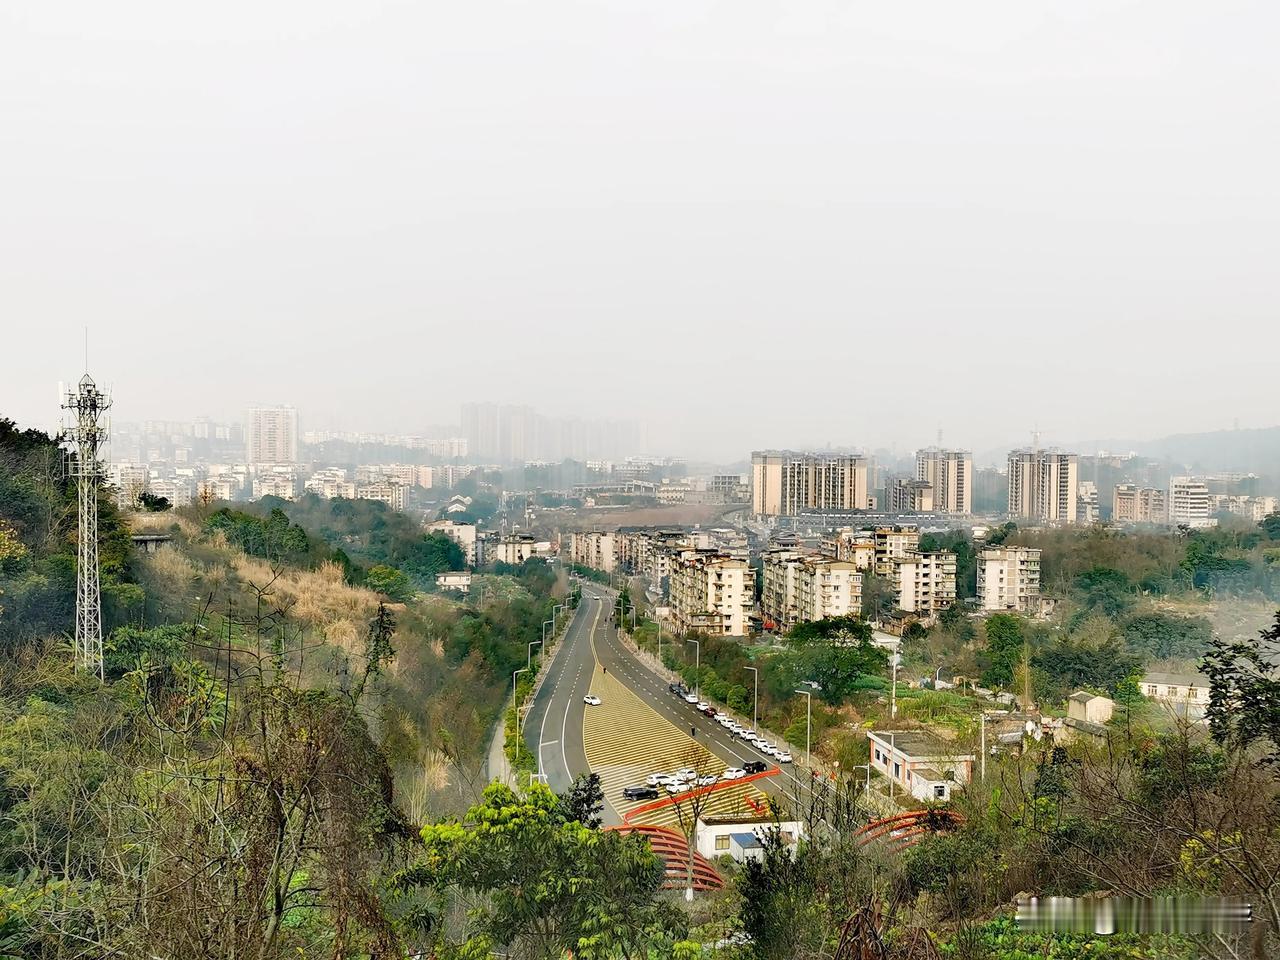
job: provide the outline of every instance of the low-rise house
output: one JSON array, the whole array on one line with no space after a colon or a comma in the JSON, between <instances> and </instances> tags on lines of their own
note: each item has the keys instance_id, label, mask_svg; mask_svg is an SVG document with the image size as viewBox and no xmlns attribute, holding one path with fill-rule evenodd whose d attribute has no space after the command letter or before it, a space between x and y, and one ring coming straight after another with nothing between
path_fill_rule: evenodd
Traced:
<instances>
[{"instance_id":1,"label":"low-rise house","mask_svg":"<svg viewBox=\"0 0 1280 960\"><path fill-rule=\"evenodd\" d=\"M427 533L441 533L455 541L462 549L466 563L473 566L477 565L482 559L478 549L477 540L477 530L475 525L444 519L426 524Z\"/></svg>"},{"instance_id":2,"label":"low-rise house","mask_svg":"<svg viewBox=\"0 0 1280 960\"><path fill-rule=\"evenodd\" d=\"M441 573L436 576L436 584L439 589L446 590L452 590L462 594L469 594L471 588L472 574L468 571L450 571Z\"/></svg>"},{"instance_id":3,"label":"low-rise house","mask_svg":"<svg viewBox=\"0 0 1280 960\"><path fill-rule=\"evenodd\" d=\"M486 562L503 563L518 567L536 554L537 542L533 536L516 534L503 536L486 543L485 550Z\"/></svg>"},{"instance_id":4,"label":"low-rise house","mask_svg":"<svg viewBox=\"0 0 1280 960\"><path fill-rule=\"evenodd\" d=\"M1209 705L1209 679L1201 674L1180 674L1152 671L1144 674L1140 684L1141 692L1148 698L1166 707L1179 716L1194 721L1202 721Z\"/></svg>"},{"instance_id":5,"label":"low-rise house","mask_svg":"<svg viewBox=\"0 0 1280 960\"><path fill-rule=\"evenodd\" d=\"M1065 743L1084 741L1102 742L1106 739L1107 729L1105 725L1113 715L1115 704L1110 698L1082 691L1076 691L1067 700L1068 716L1064 719L1062 727L1055 732L1055 737L1058 742Z\"/></svg>"},{"instance_id":6,"label":"low-rise house","mask_svg":"<svg viewBox=\"0 0 1280 960\"><path fill-rule=\"evenodd\" d=\"M698 818L695 830L696 851L709 860L728 855L739 863L759 859L762 855L765 840L770 832L776 830L782 843L793 851L804 834L804 824L797 820L780 821L766 815L742 816L703 816Z\"/></svg>"},{"instance_id":7,"label":"low-rise house","mask_svg":"<svg viewBox=\"0 0 1280 960\"><path fill-rule=\"evenodd\" d=\"M872 731L868 733L869 761L875 770L895 782L896 786L921 801L944 802L951 800L952 791L971 781L975 754L965 752L962 748L926 731L918 730Z\"/></svg>"}]
</instances>

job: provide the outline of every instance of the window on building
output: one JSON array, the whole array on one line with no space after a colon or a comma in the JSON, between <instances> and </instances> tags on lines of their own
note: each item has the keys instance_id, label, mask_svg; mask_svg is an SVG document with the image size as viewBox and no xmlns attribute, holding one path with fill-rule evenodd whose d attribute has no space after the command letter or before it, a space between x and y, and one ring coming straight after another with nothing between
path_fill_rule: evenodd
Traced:
<instances>
[{"instance_id":1,"label":"window on building","mask_svg":"<svg viewBox=\"0 0 1280 960\"><path fill-rule=\"evenodd\" d=\"M935 785L933 789L935 798L945 798L945 791L946 789L944 785Z\"/></svg>"},{"instance_id":2,"label":"window on building","mask_svg":"<svg viewBox=\"0 0 1280 960\"><path fill-rule=\"evenodd\" d=\"M901 769L899 763L895 762L893 765L893 774L895 778L901 778Z\"/></svg>"},{"instance_id":3,"label":"window on building","mask_svg":"<svg viewBox=\"0 0 1280 960\"><path fill-rule=\"evenodd\" d=\"M715 838L715 851L727 851L730 846L730 837L727 835L717 835Z\"/></svg>"}]
</instances>

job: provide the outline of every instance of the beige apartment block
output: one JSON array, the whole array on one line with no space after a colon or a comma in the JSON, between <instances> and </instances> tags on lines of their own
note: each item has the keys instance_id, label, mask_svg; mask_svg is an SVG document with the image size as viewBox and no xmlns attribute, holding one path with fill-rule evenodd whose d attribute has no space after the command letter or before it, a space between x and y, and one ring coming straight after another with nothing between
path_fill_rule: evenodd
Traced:
<instances>
[{"instance_id":1,"label":"beige apartment block","mask_svg":"<svg viewBox=\"0 0 1280 960\"><path fill-rule=\"evenodd\" d=\"M673 560L669 580L669 607L675 629L681 633L696 632L725 636L743 636L747 634L754 603L754 571L747 562L715 551L684 551Z\"/></svg>"},{"instance_id":2,"label":"beige apartment block","mask_svg":"<svg viewBox=\"0 0 1280 960\"><path fill-rule=\"evenodd\" d=\"M924 618L933 618L953 605L956 599L956 557L954 553L938 551L893 558L889 567L888 578L895 591L897 608L905 612L916 614Z\"/></svg>"},{"instance_id":3,"label":"beige apartment block","mask_svg":"<svg viewBox=\"0 0 1280 960\"><path fill-rule=\"evenodd\" d=\"M823 555L854 563L857 570L870 570L874 567L875 551L875 538L871 530L859 530L852 527L844 527L833 531L824 536L820 543L820 551Z\"/></svg>"},{"instance_id":4,"label":"beige apartment block","mask_svg":"<svg viewBox=\"0 0 1280 960\"><path fill-rule=\"evenodd\" d=\"M522 564L536 554L537 543L533 536L525 535L508 535L486 543L485 552L486 562L503 563L515 566Z\"/></svg>"},{"instance_id":5,"label":"beige apartment block","mask_svg":"<svg viewBox=\"0 0 1280 960\"><path fill-rule=\"evenodd\" d=\"M886 508L889 513L932 513L935 509L935 490L928 481L903 478L894 478L886 488L887 503Z\"/></svg>"},{"instance_id":6,"label":"beige apartment block","mask_svg":"<svg viewBox=\"0 0 1280 960\"><path fill-rule=\"evenodd\" d=\"M981 609L988 611L1015 611L1038 616L1041 585L1041 550L1034 548L1015 546L998 546L983 549L979 555L977 567L977 592Z\"/></svg>"},{"instance_id":7,"label":"beige apartment block","mask_svg":"<svg viewBox=\"0 0 1280 960\"><path fill-rule=\"evenodd\" d=\"M247 463L254 464L295 463L298 459L298 420L296 408L289 406L273 407L254 407L249 409L245 425L246 455Z\"/></svg>"},{"instance_id":8,"label":"beige apartment block","mask_svg":"<svg viewBox=\"0 0 1280 960\"><path fill-rule=\"evenodd\" d=\"M972 514L973 462L971 452L966 450L945 450L934 447L916 451L916 479L929 483L933 491L933 509L940 512L962 515Z\"/></svg>"},{"instance_id":9,"label":"beige apartment block","mask_svg":"<svg viewBox=\"0 0 1280 960\"><path fill-rule=\"evenodd\" d=\"M1217 522L1212 516L1210 504L1210 494L1207 484L1201 479L1194 477L1172 477L1170 481L1168 498L1170 522L1175 525L1186 526L1194 529L1216 526Z\"/></svg>"},{"instance_id":10,"label":"beige apartment block","mask_svg":"<svg viewBox=\"0 0 1280 960\"><path fill-rule=\"evenodd\" d=\"M456 522L448 519L444 519L426 524L425 528L428 533L441 533L453 540L462 548L465 560L468 565L475 566L478 560L477 545L477 530L474 524Z\"/></svg>"},{"instance_id":11,"label":"beige apartment block","mask_svg":"<svg viewBox=\"0 0 1280 960\"><path fill-rule=\"evenodd\" d=\"M1010 517L1048 524L1071 524L1076 522L1079 498L1078 459L1077 454L1051 450L1024 450L1011 451L1008 458L1008 513Z\"/></svg>"},{"instance_id":12,"label":"beige apartment block","mask_svg":"<svg viewBox=\"0 0 1280 960\"><path fill-rule=\"evenodd\" d=\"M608 573L615 569L616 558L615 547L615 534L611 532L590 531L586 532L576 532L571 535L570 550L571 563Z\"/></svg>"},{"instance_id":13,"label":"beige apartment block","mask_svg":"<svg viewBox=\"0 0 1280 960\"><path fill-rule=\"evenodd\" d=\"M1158 488L1142 487L1131 484L1117 484L1113 492L1112 521L1118 523L1142 523L1163 524L1168 522L1168 508L1167 491Z\"/></svg>"},{"instance_id":14,"label":"beige apartment block","mask_svg":"<svg viewBox=\"0 0 1280 960\"><path fill-rule=\"evenodd\" d=\"M761 516L789 516L809 512L870 509L873 499L871 493L871 463L868 458L857 455L815 454L786 451L757 451L752 454L751 492L753 514Z\"/></svg>"},{"instance_id":15,"label":"beige apartment block","mask_svg":"<svg viewBox=\"0 0 1280 960\"><path fill-rule=\"evenodd\" d=\"M883 577L891 572L892 565L896 560L915 555L918 551L920 535L917 527L907 525L878 527L872 531L875 572Z\"/></svg>"}]
</instances>

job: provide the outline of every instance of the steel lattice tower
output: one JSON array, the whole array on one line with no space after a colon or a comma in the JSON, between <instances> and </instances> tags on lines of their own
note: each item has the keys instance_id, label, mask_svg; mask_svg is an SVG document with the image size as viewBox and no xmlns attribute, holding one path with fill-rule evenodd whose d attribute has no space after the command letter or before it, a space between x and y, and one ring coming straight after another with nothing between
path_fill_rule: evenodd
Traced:
<instances>
[{"instance_id":1,"label":"steel lattice tower","mask_svg":"<svg viewBox=\"0 0 1280 960\"><path fill-rule=\"evenodd\" d=\"M107 437L107 429L100 421L110 405L110 398L97 389L87 372L79 383L76 392L68 392L63 409L69 412L71 421L64 433L64 440L75 446L71 472L78 480L78 535L75 655L77 667L103 676L103 647L98 546L98 492L101 467L98 457Z\"/></svg>"}]
</instances>

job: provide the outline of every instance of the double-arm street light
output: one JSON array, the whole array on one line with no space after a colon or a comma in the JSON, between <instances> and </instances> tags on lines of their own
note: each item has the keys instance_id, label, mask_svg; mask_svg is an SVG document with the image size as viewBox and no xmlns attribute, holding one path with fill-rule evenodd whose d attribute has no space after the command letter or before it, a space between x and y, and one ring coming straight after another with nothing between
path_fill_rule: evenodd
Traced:
<instances>
[{"instance_id":1,"label":"double-arm street light","mask_svg":"<svg viewBox=\"0 0 1280 960\"><path fill-rule=\"evenodd\" d=\"M810 691L800 690L797 689L793 692L806 696L807 705L806 708L806 764L811 767L811 699L812 695Z\"/></svg>"},{"instance_id":2,"label":"double-arm street light","mask_svg":"<svg viewBox=\"0 0 1280 960\"><path fill-rule=\"evenodd\" d=\"M744 667L744 669L751 671L754 676L753 709L753 720L752 729L757 729L758 725L758 668L750 667Z\"/></svg>"}]
</instances>

